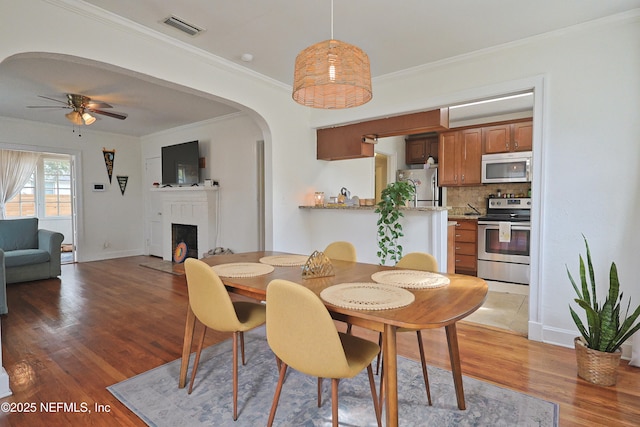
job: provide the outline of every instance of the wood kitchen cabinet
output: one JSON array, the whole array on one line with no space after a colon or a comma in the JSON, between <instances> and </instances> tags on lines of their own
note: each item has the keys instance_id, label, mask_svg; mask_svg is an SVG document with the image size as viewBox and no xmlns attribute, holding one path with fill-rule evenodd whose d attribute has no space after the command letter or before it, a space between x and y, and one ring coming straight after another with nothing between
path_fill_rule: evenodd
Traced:
<instances>
[{"instance_id":1,"label":"wood kitchen cabinet","mask_svg":"<svg viewBox=\"0 0 640 427\"><path fill-rule=\"evenodd\" d=\"M439 152L438 156L439 170L439 186L454 186L477 185L481 184L482 128L477 128L450 132L441 133L439 141Z\"/></svg>"},{"instance_id":2,"label":"wood kitchen cabinet","mask_svg":"<svg viewBox=\"0 0 640 427\"><path fill-rule=\"evenodd\" d=\"M437 132L429 135L411 136L405 139L406 146L405 147L405 162L407 165L412 164L426 164L429 157L433 157L436 163L438 162L438 153L439 141Z\"/></svg>"},{"instance_id":3,"label":"wood kitchen cabinet","mask_svg":"<svg viewBox=\"0 0 640 427\"><path fill-rule=\"evenodd\" d=\"M503 153L507 152L528 151L532 150L532 121L519 122L485 127L482 130L484 142L484 147L483 154Z\"/></svg>"},{"instance_id":4,"label":"wood kitchen cabinet","mask_svg":"<svg viewBox=\"0 0 640 427\"><path fill-rule=\"evenodd\" d=\"M477 220L473 219L459 219L455 227L455 272L459 274L465 274L475 276L477 275L477 232L478 234Z\"/></svg>"}]
</instances>

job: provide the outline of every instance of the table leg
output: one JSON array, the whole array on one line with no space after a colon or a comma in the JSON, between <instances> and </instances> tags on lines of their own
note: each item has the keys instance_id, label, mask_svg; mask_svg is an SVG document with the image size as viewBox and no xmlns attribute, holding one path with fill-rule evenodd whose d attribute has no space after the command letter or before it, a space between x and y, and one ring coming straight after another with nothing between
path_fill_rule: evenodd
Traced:
<instances>
[{"instance_id":1,"label":"table leg","mask_svg":"<svg viewBox=\"0 0 640 427\"><path fill-rule=\"evenodd\" d=\"M464 394L459 350L458 346L456 324L454 323L445 327L447 339L454 384L458 406L461 411L466 409Z\"/></svg>"},{"instance_id":2,"label":"table leg","mask_svg":"<svg viewBox=\"0 0 640 427\"><path fill-rule=\"evenodd\" d=\"M195 326L195 315L188 305L187 311L185 329L181 362L181 365L179 377L179 388L184 388L186 384L187 373L189 360L191 349L194 330Z\"/></svg>"},{"instance_id":3,"label":"table leg","mask_svg":"<svg viewBox=\"0 0 640 427\"><path fill-rule=\"evenodd\" d=\"M386 393L385 402L386 423L387 427L398 427L398 401L397 378L397 360L396 327L385 323L383 335L384 375Z\"/></svg>"}]
</instances>

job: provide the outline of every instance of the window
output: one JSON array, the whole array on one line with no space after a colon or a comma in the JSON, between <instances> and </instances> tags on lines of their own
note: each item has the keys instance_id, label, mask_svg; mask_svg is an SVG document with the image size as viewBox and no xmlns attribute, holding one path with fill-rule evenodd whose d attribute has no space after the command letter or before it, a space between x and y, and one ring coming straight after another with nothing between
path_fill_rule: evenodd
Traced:
<instances>
[{"instance_id":1,"label":"window","mask_svg":"<svg viewBox=\"0 0 640 427\"><path fill-rule=\"evenodd\" d=\"M6 204L6 214L7 218L28 217L32 217L36 216L36 172L35 170L28 182L21 191L8 202Z\"/></svg>"},{"instance_id":2,"label":"window","mask_svg":"<svg viewBox=\"0 0 640 427\"><path fill-rule=\"evenodd\" d=\"M39 161L37 167L28 183L24 186L20 193L6 204L7 218L30 217L69 217L72 213L71 182L71 161L69 156L43 155Z\"/></svg>"},{"instance_id":3,"label":"window","mask_svg":"<svg viewBox=\"0 0 640 427\"><path fill-rule=\"evenodd\" d=\"M69 159L51 158L43 158L44 182L44 204L45 208L44 217L59 216L71 216L71 167Z\"/></svg>"}]
</instances>

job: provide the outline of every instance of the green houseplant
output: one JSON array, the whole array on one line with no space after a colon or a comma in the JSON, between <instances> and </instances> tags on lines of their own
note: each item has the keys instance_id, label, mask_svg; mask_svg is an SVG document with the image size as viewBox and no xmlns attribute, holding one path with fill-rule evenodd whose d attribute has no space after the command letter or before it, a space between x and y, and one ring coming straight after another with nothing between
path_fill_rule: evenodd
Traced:
<instances>
[{"instance_id":1,"label":"green houseplant","mask_svg":"<svg viewBox=\"0 0 640 427\"><path fill-rule=\"evenodd\" d=\"M382 266L388 260L395 262L399 261L402 256L402 246L398 243L398 239L403 236L402 230L402 226L398 220L405 215L400 211L400 207L406 206L406 202L412 198L415 190L411 184L405 181L400 181L389 184L381 193L381 200L377 205L375 212L379 214L379 218L377 223L378 229L378 235L377 237L379 250L376 252Z\"/></svg>"},{"instance_id":2,"label":"green houseplant","mask_svg":"<svg viewBox=\"0 0 640 427\"><path fill-rule=\"evenodd\" d=\"M601 385L615 385L617 368L621 354L619 347L640 328L640 323L634 324L640 315L640 306L636 307L630 315L631 300L629 299L625 311L621 310L623 294L621 293L616 264L612 262L609 275L609 286L607 296L604 303L599 302L596 293L596 285L590 250L586 237L583 237L586 249L587 263L586 269L582 255L579 256L580 274L580 286L576 283L567 266L568 276L577 296L574 301L586 312L586 325L570 305L570 313L581 335L575 341L579 376L591 382ZM598 357L603 361L598 363Z\"/></svg>"}]
</instances>

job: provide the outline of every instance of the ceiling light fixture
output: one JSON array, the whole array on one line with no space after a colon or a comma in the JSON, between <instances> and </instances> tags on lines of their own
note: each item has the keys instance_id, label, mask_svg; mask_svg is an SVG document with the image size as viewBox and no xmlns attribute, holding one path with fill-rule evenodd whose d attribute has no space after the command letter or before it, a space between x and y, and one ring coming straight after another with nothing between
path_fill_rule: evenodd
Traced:
<instances>
[{"instance_id":1,"label":"ceiling light fixture","mask_svg":"<svg viewBox=\"0 0 640 427\"><path fill-rule=\"evenodd\" d=\"M96 121L96 118L87 112L85 112L83 108L77 109L73 108L75 109L71 112L64 115L68 120L74 124L79 126L84 124L85 125L90 125Z\"/></svg>"},{"instance_id":2,"label":"ceiling light fixture","mask_svg":"<svg viewBox=\"0 0 640 427\"><path fill-rule=\"evenodd\" d=\"M333 39L333 0L331 0L331 39L320 42L308 47L299 53L295 62L293 92L292 96L295 101L302 105L315 108L330 109L338 109L349 108L362 105L371 100L372 96L370 68L369 58L365 52L356 46L337 40Z\"/></svg>"}]
</instances>

